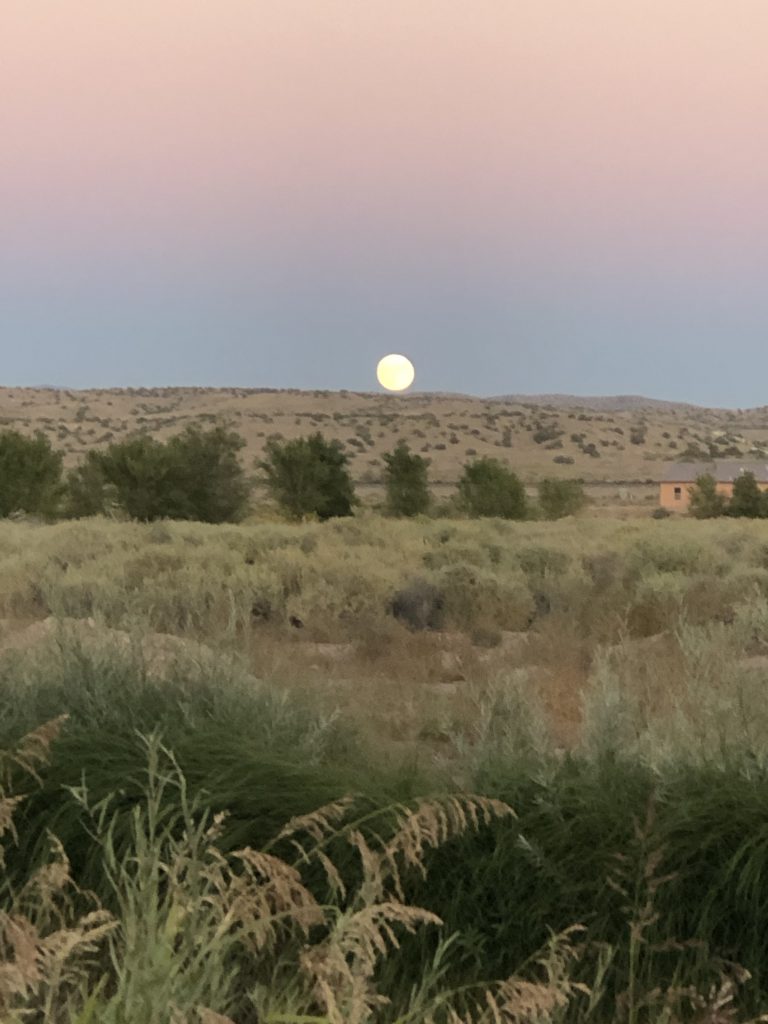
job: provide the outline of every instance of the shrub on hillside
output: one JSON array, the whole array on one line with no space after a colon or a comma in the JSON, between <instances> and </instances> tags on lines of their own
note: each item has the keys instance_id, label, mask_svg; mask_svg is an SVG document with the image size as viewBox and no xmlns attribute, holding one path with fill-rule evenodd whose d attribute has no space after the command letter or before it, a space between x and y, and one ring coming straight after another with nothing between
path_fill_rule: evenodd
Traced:
<instances>
[{"instance_id":1,"label":"shrub on hillside","mask_svg":"<svg viewBox=\"0 0 768 1024\"><path fill-rule=\"evenodd\" d=\"M318 432L307 438L302 437L282 443L273 439L266 443L266 459L259 464L264 473L270 493L284 512L293 520L315 514L320 520L351 515L356 502L353 483L348 468L348 459L337 441L328 441Z\"/></svg>"},{"instance_id":2,"label":"shrub on hillside","mask_svg":"<svg viewBox=\"0 0 768 1024\"><path fill-rule=\"evenodd\" d=\"M582 509L586 501L583 485L580 480L561 480L546 478L539 483L538 488L539 505L543 514L546 519L552 520L575 514Z\"/></svg>"},{"instance_id":3,"label":"shrub on hillside","mask_svg":"<svg viewBox=\"0 0 768 1024\"><path fill-rule=\"evenodd\" d=\"M510 519L525 519L527 512L527 501L524 487L518 476L497 460L490 458L482 458L465 466L463 474L458 485L460 499L469 515L479 517L494 517Z\"/></svg>"},{"instance_id":4,"label":"shrub on hillside","mask_svg":"<svg viewBox=\"0 0 768 1024\"><path fill-rule=\"evenodd\" d=\"M647 426L644 424L635 424L630 429L630 442L634 445L641 445L645 443L647 432Z\"/></svg>"},{"instance_id":5,"label":"shrub on hillside","mask_svg":"<svg viewBox=\"0 0 768 1024\"><path fill-rule=\"evenodd\" d=\"M710 458L709 450L702 447L694 442L689 442L686 448L680 454L679 461L705 461Z\"/></svg>"},{"instance_id":6,"label":"shrub on hillside","mask_svg":"<svg viewBox=\"0 0 768 1024\"><path fill-rule=\"evenodd\" d=\"M29 438L14 430L7 430L0 433L0 517L6 517L20 511L49 517L55 514L62 492L62 454L53 450L49 440L43 433L37 433L34 438Z\"/></svg>"},{"instance_id":7,"label":"shrub on hillside","mask_svg":"<svg viewBox=\"0 0 768 1024\"><path fill-rule=\"evenodd\" d=\"M532 435L532 439L536 444L540 444L558 439L564 433L555 424L548 424L539 427Z\"/></svg>"}]
</instances>

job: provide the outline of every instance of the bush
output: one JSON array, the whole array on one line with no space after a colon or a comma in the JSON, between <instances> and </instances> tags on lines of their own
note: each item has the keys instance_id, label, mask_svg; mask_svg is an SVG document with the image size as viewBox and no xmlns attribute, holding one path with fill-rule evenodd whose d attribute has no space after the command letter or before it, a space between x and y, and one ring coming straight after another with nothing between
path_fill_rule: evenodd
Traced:
<instances>
[{"instance_id":1,"label":"bush","mask_svg":"<svg viewBox=\"0 0 768 1024\"><path fill-rule=\"evenodd\" d=\"M390 604L390 610L395 619L414 630L437 629L441 627L444 604L444 597L436 587L422 579L416 579L395 594Z\"/></svg>"},{"instance_id":2,"label":"bush","mask_svg":"<svg viewBox=\"0 0 768 1024\"><path fill-rule=\"evenodd\" d=\"M235 432L219 426L204 432L198 426L190 426L182 433L170 439L166 445L169 457L182 479L182 489L176 518L191 519L212 524L241 521L248 512L250 486L237 454L245 445L243 438Z\"/></svg>"},{"instance_id":3,"label":"bush","mask_svg":"<svg viewBox=\"0 0 768 1024\"><path fill-rule=\"evenodd\" d=\"M326 441L319 432L307 437L281 443L274 439L267 442L266 449L267 458L259 464L266 476L267 485L273 497L290 518L298 519L315 514L320 520L351 515L356 502L353 485L348 469L348 459L337 441Z\"/></svg>"},{"instance_id":4,"label":"bush","mask_svg":"<svg viewBox=\"0 0 768 1024\"><path fill-rule=\"evenodd\" d=\"M645 443L647 432L647 428L645 424L639 424L631 427L630 432L630 442L634 445L641 445Z\"/></svg>"},{"instance_id":5,"label":"bush","mask_svg":"<svg viewBox=\"0 0 768 1024\"><path fill-rule=\"evenodd\" d=\"M385 479L388 509L393 515L409 517L425 513L430 505L427 472L429 460L412 453L406 442L401 440L392 453L385 453L382 457L385 464Z\"/></svg>"},{"instance_id":6,"label":"bush","mask_svg":"<svg viewBox=\"0 0 768 1024\"><path fill-rule=\"evenodd\" d=\"M553 441L559 438L563 434L563 430L558 429L555 425L551 424L539 428L533 433L532 438L535 443L540 444L549 441Z\"/></svg>"},{"instance_id":7,"label":"bush","mask_svg":"<svg viewBox=\"0 0 768 1024\"><path fill-rule=\"evenodd\" d=\"M99 453L90 450L81 464L67 473L64 512L68 518L80 518L104 514L106 507L105 477L101 465Z\"/></svg>"},{"instance_id":8,"label":"bush","mask_svg":"<svg viewBox=\"0 0 768 1024\"><path fill-rule=\"evenodd\" d=\"M466 466L458 485L460 498L470 516L483 517L496 517L510 519L525 519L527 512L527 501L524 487L518 476L497 460L490 458L482 458Z\"/></svg>"},{"instance_id":9,"label":"bush","mask_svg":"<svg viewBox=\"0 0 768 1024\"><path fill-rule=\"evenodd\" d=\"M83 465L68 480L70 508L73 514L85 515L103 511L104 498L99 489L99 475L104 485L112 486L119 505L133 518L144 521L166 518L216 523L241 520L247 512L249 486L236 454L245 444L240 436L221 427L204 432L198 426L191 426L164 445L149 436L135 437L110 446L105 452L91 454Z\"/></svg>"},{"instance_id":10,"label":"bush","mask_svg":"<svg viewBox=\"0 0 768 1024\"><path fill-rule=\"evenodd\" d=\"M546 519L552 520L575 514L582 509L586 500L582 483L578 480L560 480L548 478L541 481L538 486L539 503L543 514Z\"/></svg>"},{"instance_id":11,"label":"bush","mask_svg":"<svg viewBox=\"0 0 768 1024\"><path fill-rule=\"evenodd\" d=\"M715 478L710 474L703 474L696 478L695 484L690 490L689 512L693 517L701 519L722 516L725 512L726 505L725 498L717 492Z\"/></svg>"},{"instance_id":12,"label":"bush","mask_svg":"<svg viewBox=\"0 0 768 1024\"><path fill-rule=\"evenodd\" d=\"M21 511L44 516L53 516L56 512L62 493L62 453L52 451L50 441L40 432L33 438L28 438L16 431L8 430L0 433L0 517L7 517L13 513Z\"/></svg>"},{"instance_id":13,"label":"bush","mask_svg":"<svg viewBox=\"0 0 768 1024\"><path fill-rule=\"evenodd\" d=\"M732 496L727 508L727 513L732 516L737 517L760 518L765 516L768 511L765 499L752 472L744 472L738 476L734 482Z\"/></svg>"},{"instance_id":14,"label":"bush","mask_svg":"<svg viewBox=\"0 0 768 1024\"><path fill-rule=\"evenodd\" d=\"M119 503L130 517L144 522L164 517L174 517L172 507L180 481L173 480L164 445L150 437L145 435L111 445L104 453L97 453L96 458L105 482L113 486Z\"/></svg>"}]
</instances>

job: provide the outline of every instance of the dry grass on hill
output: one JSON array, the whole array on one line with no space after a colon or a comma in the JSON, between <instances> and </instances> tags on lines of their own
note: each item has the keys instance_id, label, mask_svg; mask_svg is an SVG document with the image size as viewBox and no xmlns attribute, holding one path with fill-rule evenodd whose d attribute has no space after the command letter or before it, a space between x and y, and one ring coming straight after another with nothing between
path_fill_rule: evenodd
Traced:
<instances>
[{"instance_id":1,"label":"dry grass on hill","mask_svg":"<svg viewBox=\"0 0 768 1024\"><path fill-rule=\"evenodd\" d=\"M759 457L768 451L768 408L733 412L662 403L630 404L630 408L609 409L603 399L595 409L572 400L572 404L421 394L398 396L365 393L283 390L170 388L73 391L41 388L1 388L0 393L0 424L27 432L41 429L64 454L66 465L74 465L90 447L100 447L140 430L164 440L190 423L227 423L246 439L245 462L251 468L269 437L290 438L318 430L344 444L356 482L375 488L382 475L382 455L401 439L431 459L430 477L437 486L454 484L465 462L478 455L503 459L530 485L545 476L580 477L593 486L592 493L599 505L653 504L646 483L657 480L665 461L680 458L690 449L722 455Z\"/></svg>"}]
</instances>

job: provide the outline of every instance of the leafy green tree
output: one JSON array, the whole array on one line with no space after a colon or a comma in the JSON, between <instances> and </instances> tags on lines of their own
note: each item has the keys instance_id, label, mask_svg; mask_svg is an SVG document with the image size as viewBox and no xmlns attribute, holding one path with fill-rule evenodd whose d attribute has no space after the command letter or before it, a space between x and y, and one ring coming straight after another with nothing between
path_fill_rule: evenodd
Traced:
<instances>
[{"instance_id":1,"label":"leafy green tree","mask_svg":"<svg viewBox=\"0 0 768 1024\"><path fill-rule=\"evenodd\" d=\"M525 519L527 512L527 501L524 487L518 476L497 460L492 458L482 458L465 466L463 474L458 484L459 496L464 507L471 516L484 517L497 517L511 519Z\"/></svg>"},{"instance_id":2,"label":"leafy green tree","mask_svg":"<svg viewBox=\"0 0 768 1024\"><path fill-rule=\"evenodd\" d=\"M695 484L689 490L690 498L689 511L692 516L700 519L717 517L725 514L726 504L724 496L717 492L715 478L710 474L703 474L696 478Z\"/></svg>"},{"instance_id":3,"label":"leafy green tree","mask_svg":"<svg viewBox=\"0 0 768 1024\"><path fill-rule=\"evenodd\" d=\"M250 484L237 455L246 443L240 435L221 426L204 431L199 426L191 425L183 432L167 441L167 452L177 478L178 504L175 517L210 523L237 522L244 518L249 509Z\"/></svg>"},{"instance_id":4,"label":"leafy green tree","mask_svg":"<svg viewBox=\"0 0 768 1024\"><path fill-rule=\"evenodd\" d=\"M130 517L142 521L151 521L161 518L189 518L179 514L184 502L183 487L183 476L179 464L174 465L164 444L146 435L140 435L111 445L103 452L95 454L105 482L113 487L119 504Z\"/></svg>"},{"instance_id":5,"label":"leafy green tree","mask_svg":"<svg viewBox=\"0 0 768 1024\"><path fill-rule=\"evenodd\" d=\"M734 482L732 495L727 510L728 516L758 518L766 515L766 503L765 498L758 485L753 472L744 472L738 476Z\"/></svg>"},{"instance_id":6,"label":"leafy green tree","mask_svg":"<svg viewBox=\"0 0 768 1024\"><path fill-rule=\"evenodd\" d=\"M259 464L265 475L267 485L272 496L286 513L295 520L314 513L320 520L351 515L356 501L353 484L348 468L348 461L338 441L328 441L318 432L310 436L283 442L272 439L265 445L266 457Z\"/></svg>"},{"instance_id":7,"label":"leafy green tree","mask_svg":"<svg viewBox=\"0 0 768 1024\"><path fill-rule=\"evenodd\" d=\"M562 480L547 478L539 482L538 489L539 504L545 519L553 520L578 513L585 506L586 498L582 482L578 480Z\"/></svg>"},{"instance_id":8,"label":"leafy green tree","mask_svg":"<svg viewBox=\"0 0 768 1024\"><path fill-rule=\"evenodd\" d=\"M388 508L391 513L397 516L411 517L426 512L430 504L430 497L427 472L430 460L411 452L406 442L401 440L392 453L385 453L382 457L386 466L385 475Z\"/></svg>"},{"instance_id":9,"label":"leafy green tree","mask_svg":"<svg viewBox=\"0 0 768 1024\"><path fill-rule=\"evenodd\" d=\"M131 517L145 522L165 518L215 523L238 521L247 513L249 485L236 453L245 445L240 436L219 426L205 432L197 426L191 426L164 444L148 436L137 436L109 446L104 452L94 453L90 465L86 461L79 479L73 481L74 492L80 500L80 508L98 504L97 473L101 474L104 484L112 486L118 503Z\"/></svg>"},{"instance_id":10,"label":"leafy green tree","mask_svg":"<svg viewBox=\"0 0 768 1024\"><path fill-rule=\"evenodd\" d=\"M106 507L106 481L101 465L99 452L92 450L87 453L82 463L69 471L66 477L64 511L65 515L71 518L80 518L104 514Z\"/></svg>"},{"instance_id":11,"label":"leafy green tree","mask_svg":"<svg viewBox=\"0 0 768 1024\"><path fill-rule=\"evenodd\" d=\"M63 492L62 477L63 455L53 450L47 437L38 432L33 439L13 430L7 430L0 433L0 517L6 517L18 511L50 517L55 515Z\"/></svg>"}]
</instances>

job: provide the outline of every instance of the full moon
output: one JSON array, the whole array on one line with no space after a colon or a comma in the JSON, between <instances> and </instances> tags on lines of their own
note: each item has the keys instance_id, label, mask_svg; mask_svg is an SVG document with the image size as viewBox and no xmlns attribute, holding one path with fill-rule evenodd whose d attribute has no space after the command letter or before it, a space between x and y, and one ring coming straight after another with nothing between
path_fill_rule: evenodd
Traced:
<instances>
[{"instance_id":1,"label":"full moon","mask_svg":"<svg viewBox=\"0 0 768 1024\"><path fill-rule=\"evenodd\" d=\"M408 358L399 354L391 354L382 358L377 365L377 379L382 387L390 391L402 391L406 389L413 383L415 376L414 366Z\"/></svg>"}]
</instances>

